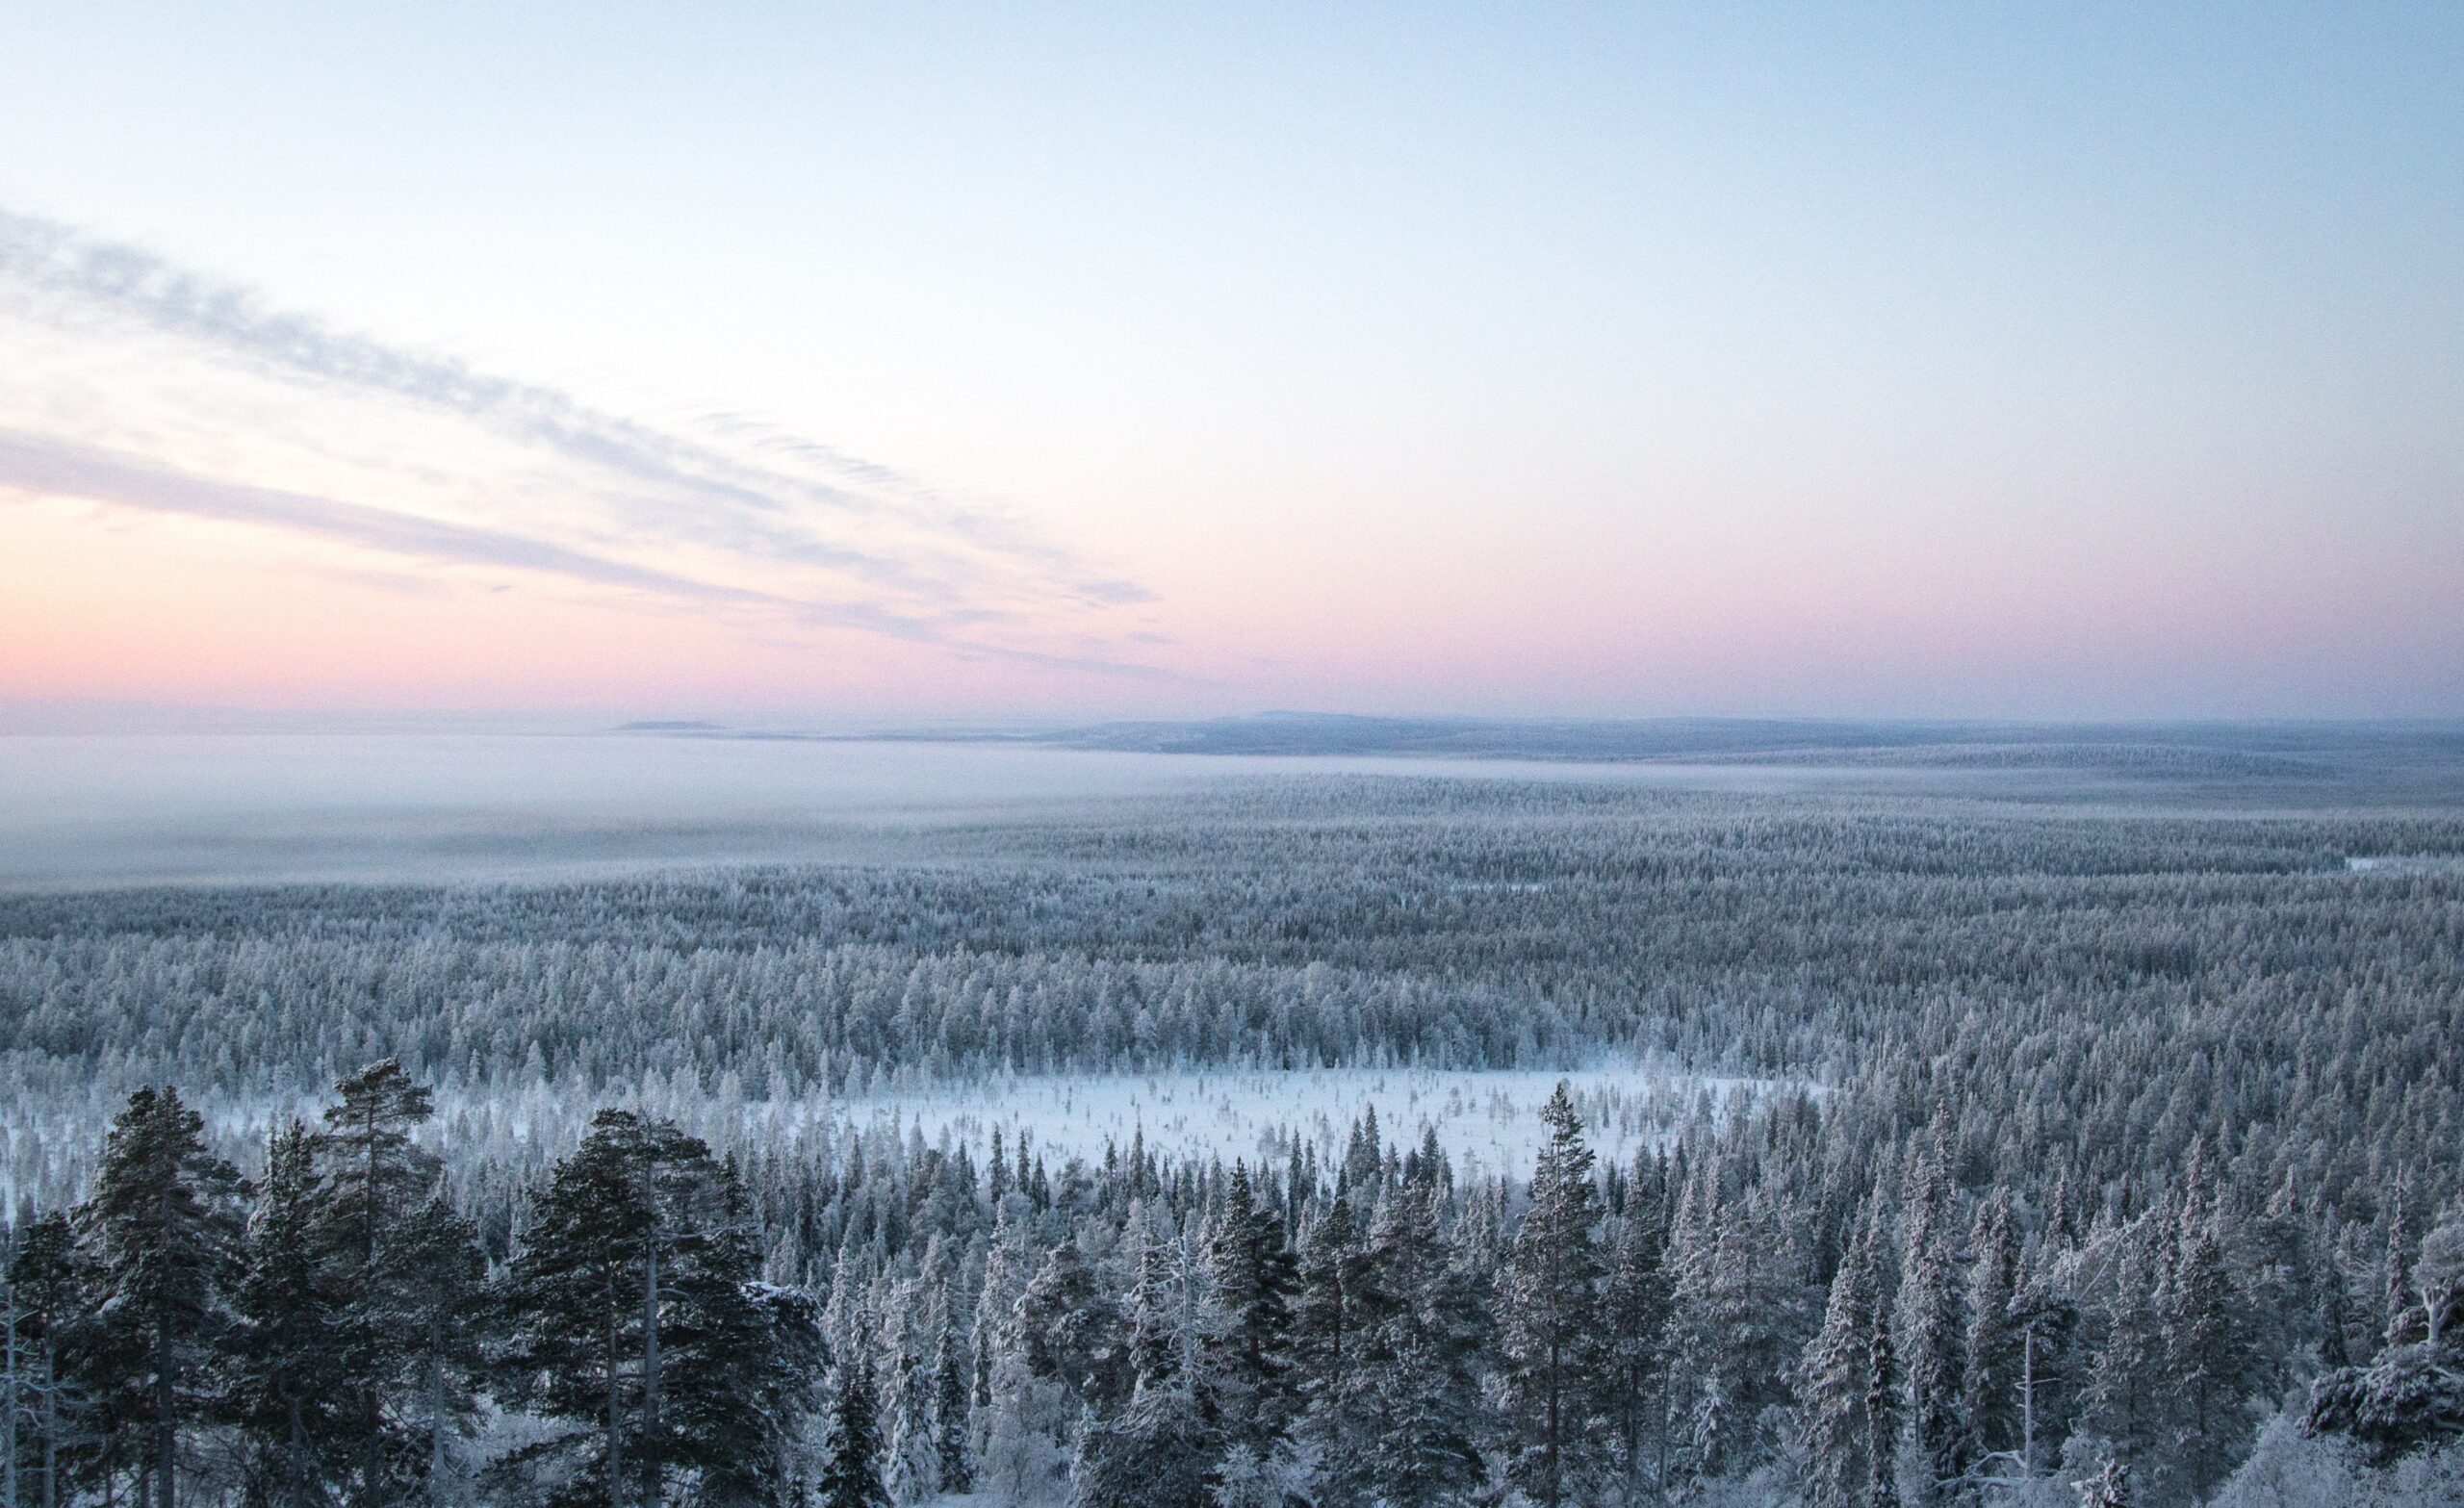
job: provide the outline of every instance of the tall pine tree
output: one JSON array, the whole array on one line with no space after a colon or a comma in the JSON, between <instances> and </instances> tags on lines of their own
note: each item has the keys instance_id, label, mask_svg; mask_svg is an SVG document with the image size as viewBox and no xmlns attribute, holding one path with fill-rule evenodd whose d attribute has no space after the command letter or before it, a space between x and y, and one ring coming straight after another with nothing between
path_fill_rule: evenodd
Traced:
<instances>
[{"instance_id":1,"label":"tall pine tree","mask_svg":"<svg viewBox=\"0 0 2464 1508\"><path fill-rule=\"evenodd\" d=\"M1958 1254L1955 1191L1950 1181L1944 1145L1944 1123L1938 1116L1930 1142L1912 1158L1902 1203L1902 1265L1897 1294L1894 1343L1909 1397L1908 1420L1916 1475L1914 1500L1921 1508L1953 1492L1975 1459L1963 1410L1963 1371L1965 1330Z\"/></svg>"},{"instance_id":2,"label":"tall pine tree","mask_svg":"<svg viewBox=\"0 0 2464 1508\"><path fill-rule=\"evenodd\" d=\"M831 1419L829 1456L819 1483L821 1508L889 1508L891 1499L883 1480L880 1464L883 1449L873 1378L868 1361L860 1357L843 1366Z\"/></svg>"},{"instance_id":3,"label":"tall pine tree","mask_svg":"<svg viewBox=\"0 0 2464 1508\"><path fill-rule=\"evenodd\" d=\"M1498 1294L1501 1362L1515 1446L1508 1465L1511 1478L1545 1508L1558 1508L1570 1492L1581 1495L1599 1465L1602 1432L1595 1423L1604 1362L1597 1291L1604 1272L1594 1230L1599 1217L1593 1161L1566 1083L1561 1081L1540 1115L1548 1133L1530 1183L1530 1205L1507 1252Z\"/></svg>"},{"instance_id":4,"label":"tall pine tree","mask_svg":"<svg viewBox=\"0 0 2464 1508\"><path fill-rule=\"evenodd\" d=\"M1360 1422L1353 1454L1326 1464L1337 1501L1383 1503L1390 1508L1434 1508L1462 1501L1486 1472L1478 1444L1488 1429L1476 1371L1483 1316L1468 1275L1458 1268L1441 1224L1443 1190L1424 1183L1393 1189L1373 1230L1363 1275L1358 1360L1347 1369L1348 1414Z\"/></svg>"},{"instance_id":5,"label":"tall pine tree","mask_svg":"<svg viewBox=\"0 0 2464 1508\"><path fill-rule=\"evenodd\" d=\"M1878 1194L1869 1205L1835 1273L1821 1326L1801 1361L1798 1378L1800 1449L1805 1461L1809 1508L1879 1508L1894 1500L1895 1458L1900 1423L1888 1317L1884 1233L1886 1217Z\"/></svg>"},{"instance_id":6,"label":"tall pine tree","mask_svg":"<svg viewBox=\"0 0 2464 1508\"><path fill-rule=\"evenodd\" d=\"M1615 1444L1619 1467L1630 1475L1646 1474L1655 1490L1664 1490L1669 1438L1669 1348L1675 1286L1667 1265L1662 1214L1657 1202L1630 1197L1610 1264L1601 1307L1603 1410Z\"/></svg>"},{"instance_id":7,"label":"tall pine tree","mask_svg":"<svg viewBox=\"0 0 2464 1508\"><path fill-rule=\"evenodd\" d=\"M1264 1457L1283 1440L1290 1428L1296 1402L1292 1377L1292 1303L1298 1286L1296 1259L1288 1247L1280 1213L1256 1201L1245 1163L1236 1163L1221 1211L1206 1244L1206 1268L1221 1321L1207 1337L1207 1384L1220 1431L1227 1441L1247 1445Z\"/></svg>"},{"instance_id":8,"label":"tall pine tree","mask_svg":"<svg viewBox=\"0 0 2464 1508\"><path fill-rule=\"evenodd\" d=\"M303 1508L322 1502L347 1468L350 1383L343 1348L334 1343L338 1318L332 1288L319 1260L312 1233L323 1189L315 1171L306 1126L295 1120L277 1131L270 1140L266 1174L245 1233L245 1273L239 1285L236 1307L241 1320L223 1403L246 1433L267 1498L284 1508Z\"/></svg>"},{"instance_id":9,"label":"tall pine tree","mask_svg":"<svg viewBox=\"0 0 2464 1508\"><path fill-rule=\"evenodd\" d=\"M218 1391L218 1371L235 1322L230 1298L240 1267L243 1184L234 1168L204 1147L202 1119L171 1088L136 1090L107 1136L93 1193L78 1214L81 1244L93 1275L93 1318L98 1332L92 1378L110 1422L128 1421L144 1447L138 1470L152 1508L175 1508L183 1440Z\"/></svg>"},{"instance_id":10,"label":"tall pine tree","mask_svg":"<svg viewBox=\"0 0 2464 1508\"><path fill-rule=\"evenodd\" d=\"M468 1268L463 1254L433 1249L446 1230L415 1218L436 1192L440 1160L413 1140L416 1129L432 1114L432 1095L395 1060L388 1058L340 1081L313 1143L322 1185L314 1230L321 1277L333 1294L332 1342L347 1379L351 1500L368 1506L388 1502L411 1490L436 1457L433 1373L451 1364L435 1350L439 1302L452 1299L433 1291L438 1269Z\"/></svg>"},{"instance_id":11,"label":"tall pine tree","mask_svg":"<svg viewBox=\"0 0 2464 1508\"><path fill-rule=\"evenodd\" d=\"M515 1451L499 1469L515 1475L552 1465L539 1479L557 1501L656 1508L673 1477L687 1472L718 1495L752 1500L771 1490L779 1448L800 1420L801 1394L792 1380L820 1357L817 1330L808 1303L777 1301L758 1286L759 1246L733 1172L671 1124L607 1110L576 1152L558 1165L512 1265L505 1299L514 1326L502 1370L514 1400L571 1426L566 1433Z\"/></svg>"},{"instance_id":12,"label":"tall pine tree","mask_svg":"<svg viewBox=\"0 0 2464 1508\"><path fill-rule=\"evenodd\" d=\"M1979 1207L1968 1243L1973 1254L1966 1290L1967 1322L1963 1360L1962 1403L1964 1426L1979 1463L1994 1458L2006 1466L2015 1464L2021 1442L2020 1396L2024 1341L2015 1308L2019 1256L2008 1196L1998 1190Z\"/></svg>"}]
</instances>

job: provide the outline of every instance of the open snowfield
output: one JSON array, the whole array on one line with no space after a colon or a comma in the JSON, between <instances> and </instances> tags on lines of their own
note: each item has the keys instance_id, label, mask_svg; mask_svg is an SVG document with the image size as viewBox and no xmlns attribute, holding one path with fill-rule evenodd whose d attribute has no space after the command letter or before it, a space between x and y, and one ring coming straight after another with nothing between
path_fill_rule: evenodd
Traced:
<instances>
[{"instance_id":1,"label":"open snowfield","mask_svg":"<svg viewBox=\"0 0 2464 1508\"><path fill-rule=\"evenodd\" d=\"M1322 1163L1342 1157L1352 1122L1373 1109L1383 1141L1408 1150L1432 1127L1459 1174L1527 1174L1542 1135L1537 1112L1561 1078L1571 1085L1594 1147L1605 1161L1625 1161L1707 1105L1718 1111L1786 1086L1782 1081L1696 1075L1656 1063L1564 1071L1527 1070L1336 1069L1271 1072L1240 1070L1014 1078L879 1096L774 1102L655 1081L628 1092L595 1095L547 1084L475 1093L445 1086L422 1139L460 1157L475 1154L538 1177L580 1140L601 1104L630 1105L679 1121L718 1147L773 1150L823 1145L852 1130L966 1148L981 1159L996 1129L1010 1147L1024 1144L1055 1166L1073 1156L1099 1163L1109 1143L1125 1151L1138 1138L1159 1156L1276 1162L1314 1144ZM82 1195L113 1097L72 1107L22 1103L0 1110L0 1201L48 1204ZM269 1130L295 1114L314 1118L322 1100L312 1095L233 1102L209 1096L201 1105L211 1141L246 1170L258 1167Z\"/></svg>"},{"instance_id":2,"label":"open snowfield","mask_svg":"<svg viewBox=\"0 0 2464 1508\"><path fill-rule=\"evenodd\" d=\"M1440 1144L1461 1170L1525 1173L1543 1136L1537 1113L1560 1079L1570 1083L1599 1153L1617 1160L1665 1133L1706 1101L1722 1108L1737 1097L1780 1087L1771 1081L1703 1077L1651 1065L1572 1071L1369 1069L1260 1072L1226 1071L1012 1080L925 1094L841 1102L834 1112L857 1128L889 1122L982 1149L995 1129L1014 1144L1021 1137L1046 1155L1099 1157L1108 1143L1127 1148L1135 1137L1168 1155L1281 1161L1296 1146L1315 1145L1322 1160L1341 1156L1353 1122L1373 1109L1384 1140L1409 1147L1434 1127Z\"/></svg>"}]
</instances>

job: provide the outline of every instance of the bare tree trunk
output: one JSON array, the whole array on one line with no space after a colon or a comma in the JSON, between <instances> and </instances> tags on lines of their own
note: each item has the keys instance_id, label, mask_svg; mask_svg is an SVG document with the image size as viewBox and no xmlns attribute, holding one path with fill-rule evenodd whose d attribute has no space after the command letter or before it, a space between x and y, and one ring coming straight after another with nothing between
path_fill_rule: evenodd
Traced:
<instances>
[{"instance_id":1,"label":"bare tree trunk","mask_svg":"<svg viewBox=\"0 0 2464 1508\"><path fill-rule=\"evenodd\" d=\"M2033 1481L2037 1459L2034 1446L2035 1424L2034 1328L2032 1324L2023 1333L2023 1368L2021 1384L2023 1481Z\"/></svg>"},{"instance_id":2,"label":"bare tree trunk","mask_svg":"<svg viewBox=\"0 0 2464 1508\"><path fill-rule=\"evenodd\" d=\"M624 1508L619 1394L618 1313L614 1276L611 1272L608 1287L605 1324L606 1448L610 1508Z\"/></svg>"},{"instance_id":3,"label":"bare tree trunk","mask_svg":"<svg viewBox=\"0 0 2464 1508\"><path fill-rule=\"evenodd\" d=\"M659 1477L660 1338L659 1333L659 1270L657 1235L654 1231L647 1249L644 1307L644 1463L643 1508L656 1508L661 1495Z\"/></svg>"},{"instance_id":4,"label":"bare tree trunk","mask_svg":"<svg viewBox=\"0 0 2464 1508\"><path fill-rule=\"evenodd\" d=\"M1549 1382L1547 1417L1546 1489L1544 1499L1549 1508L1558 1508L1561 1494L1560 1418L1561 1370L1556 1327L1553 1321L1549 1351L1548 1372Z\"/></svg>"},{"instance_id":5,"label":"bare tree trunk","mask_svg":"<svg viewBox=\"0 0 2464 1508\"><path fill-rule=\"evenodd\" d=\"M5 1394L0 1394L0 1417L5 1417L5 1426L0 1426L0 1457L6 1464L0 1466L0 1504L8 1508L19 1508L17 1428L19 1409L17 1321L14 1286L9 1287L5 1316L6 1332Z\"/></svg>"},{"instance_id":6,"label":"bare tree trunk","mask_svg":"<svg viewBox=\"0 0 2464 1508\"><path fill-rule=\"evenodd\" d=\"M57 1394L59 1385L54 1342L48 1332L44 1339L43 1432L43 1465L42 1508L57 1508L57 1462L59 1428Z\"/></svg>"},{"instance_id":7,"label":"bare tree trunk","mask_svg":"<svg viewBox=\"0 0 2464 1508\"><path fill-rule=\"evenodd\" d=\"M442 1503L442 1484L446 1469L447 1401L441 1317L431 1314L428 1327L429 1364L430 1457L427 1476L428 1497L432 1503Z\"/></svg>"},{"instance_id":8,"label":"bare tree trunk","mask_svg":"<svg viewBox=\"0 0 2464 1508\"><path fill-rule=\"evenodd\" d=\"M175 1508L176 1404L175 1390L167 1345L158 1333L156 1347L156 1372L155 1470L157 1508Z\"/></svg>"},{"instance_id":9,"label":"bare tree trunk","mask_svg":"<svg viewBox=\"0 0 2464 1508\"><path fill-rule=\"evenodd\" d=\"M295 1396L288 1404L289 1440L288 1461L289 1495L294 1508L306 1508L308 1484L307 1456L304 1426L299 1401Z\"/></svg>"},{"instance_id":10,"label":"bare tree trunk","mask_svg":"<svg viewBox=\"0 0 2464 1508\"><path fill-rule=\"evenodd\" d=\"M361 1122L364 1154L361 1222L362 1226L361 1277L363 1302L370 1297L366 1291L374 1284L374 1255L377 1245L377 1213L374 1178L377 1113L372 1103ZM382 1446L379 1435L381 1420L380 1398L373 1383L362 1388L362 1455L361 1468L364 1500L372 1505L381 1500L378 1489Z\"/></svg>"}]
</instances>

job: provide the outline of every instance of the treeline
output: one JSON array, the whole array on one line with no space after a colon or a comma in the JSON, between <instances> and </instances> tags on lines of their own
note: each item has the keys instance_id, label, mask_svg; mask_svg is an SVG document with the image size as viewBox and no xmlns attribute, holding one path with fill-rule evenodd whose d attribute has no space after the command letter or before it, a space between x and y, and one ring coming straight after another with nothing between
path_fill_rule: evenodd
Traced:
<instances>
[{"instance_id":1,"label":"treeline","mask_svg":"<svg viewBox=\"0 0 2464 1508\"><path fill-rule=\"evenodd\" d=\"M1296 1147L1283 1167L1161 1160L1140 1144L1054 1165L1036 1148L859 1137L795 1163L741 1164L653 1116L610 1110L494 1234L457 1208L419 1131L430 1095L390 1060L344 1079L318 1118L279 1129L253 1182L211 1152L176 1090L140 1089L114 1121L90 1197L13 1233L5 1293L8 1505L203 1504L909 1505L969 1493L986 1502L1150 1508L1782 1501L1817 1505L2190 1504L2250 1488L2248 1460L2345 1502L2401 1481L2429 1503L2464 1477L2464 1208L2415 1217L2400 1188L2377 1229L2355 1230L2297 1178L2254 1183L2197 1144L2176 1178L2140 1184L1974 1185L1947 1115L1895 1137L1806 1096L1693 1129L1622 1166L1599 1166L1563 1088L1543 1112L1549 1136L1528 1180L1459 1179L1433 1136L1399 1147L1367 1117L1336 1159ZM769 1279L797 1248L820 1252L798 1282Z\"/></svg>"},{"instance_id":2,"label":"treeline","mask_svg":"<svg viewBox=\"0 0 2464 1508\"><path fill-rule=\"evenodd\" d=\"M172 1088L138 1090L111 1129L92 1196L72 1211L38 1215L16 1234L6 1275L7 1366L0 1386L8 1428L8 1507L82 1503L308 1505L472 1500L654 1503L680 1494L707 1503L780 1504L805 1500L795 1448L820 1395L826 1358L811 1299L760 1283L760 1231L733 1167L669 1125L609 1111L534 1199L512 1260L490 1264L475 1227L443 1195L438 1159L412 1141L430 1097L390 1060L344 1081L317 1128L295 1120L273 1137L253 1185L205 1146L200 1120Z\"/></svg>"},{"instance_id":3,"label":"treeline","mask_svg":"<svg viewBox=\"0 0 2464 1508\"><path fill-rule=\"evenodd\" d=\"M2304 1137L2325 1178L2374 1199L2374 1161L2452 1162L2459 1086L2449 1042L2464 1033L2464 867L2348 874L2348 856L2464 855L2464 822L2445 813L2190 815L2165 810L1916 799L1713 796L1497 780L1297 782L1133 813L911 835L913 862L513 887L321 887L0 897L0 1175L21 1198L67 1198L85 1180L101 1126L135 1086L178 1082L212 1117L309 1101L337 1071L396 1055L452 1105L552 1086L578 1109L665 1086L709 1098L791 1103L984 1076L1221 1066L1562 1067L1647 1053L1703 1070L1885 1084L1889 1093L1986 1121L2038 1114L2064 1127L2008 1156L2116 1161L2151 1136L2173 1167L2195 1136L2237 1150L2245 1135ZM2120 1066L2184 1062L2163 1081Z\"/></svg>"}]
</instances>

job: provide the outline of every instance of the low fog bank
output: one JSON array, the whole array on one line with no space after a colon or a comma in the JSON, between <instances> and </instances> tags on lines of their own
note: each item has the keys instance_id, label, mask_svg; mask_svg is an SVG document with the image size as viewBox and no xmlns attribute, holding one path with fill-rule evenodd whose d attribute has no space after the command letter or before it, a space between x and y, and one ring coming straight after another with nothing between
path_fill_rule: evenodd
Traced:
<instances>
[{"instance_id":1,"label":"low fog bank","mask_svg":"<svg viewBox=\"0 0 2464 1508\"><path fill-rule=\"evenodd\" d=\"M1794 793L2222 810L2447 809L2464 797L2464 740L2438 728L2330 728L2181 730L2131 741L2095 729L1942 732L1930 743L1892 724L1444 725L1455 734L1416 745L1384 720L1233 719L1179 741L1156 733L1070 742L784 735L674 722L585 732L398 730L0 735L0 889L67 889L132 884L564 879L714 865L875 861L918 856L947 828L1043 821L1249 781L1310 776L1617 785L1749 795ZM1657 758L1600 757L1617 729L1657 729ZM1788 734L1769 748L1737 741L1775 728ZM1571 743L1548 729L1590 728Z\"/></svg>"},{"instance_id":2,"label":"low fog bank","mask_svg":"<svg viewBox=\"0 0 2464 1508\"><path fill-rule=\"evenodd\" d=\"M1064 753L581 735L358 733L0 737L0 785L13 794L0 813L0 886L58 888L129 883L323 880L489 880L618 873L633 868L861 857L878 847L884 830L1186 789L1212 773L1151 759Z\"/></svg>"}]
</instances>

